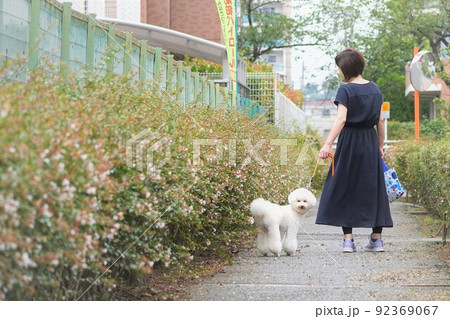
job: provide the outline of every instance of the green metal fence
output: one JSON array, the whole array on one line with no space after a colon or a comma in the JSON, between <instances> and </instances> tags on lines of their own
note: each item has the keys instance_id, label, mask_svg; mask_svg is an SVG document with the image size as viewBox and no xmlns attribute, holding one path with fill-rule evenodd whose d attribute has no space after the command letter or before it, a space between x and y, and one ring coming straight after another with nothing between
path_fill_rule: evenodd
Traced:
<instances>
[{"instance_id":1,"label":"green metal fence","mask_svg":"<svg viewBox=\"0 0 450 319\"><path fill-rule=\"evenodd\" d=\"M124 33L117 30L113 24L107 24L96 20L94 14L85 15L72 10L71 3L60 3L53 0L0 0L0 60L27 58L26 67L31 70L39 66L44 57L59 66L64 65L75 71L83 69L92 70L104 74L111 72L118 74L133 74L139 81L155 80L162 89L177 89L176 99L184 105L188 104L199 99L202 103L213 107L220 104L225 103L230 107L235 107L236 98L235 93L192 71L181 62L174 61L173 56L163 54L161 48L155 48L148 46L146 41L140 41L132 37L132 33Z\"/></svg>"}]
</instances>

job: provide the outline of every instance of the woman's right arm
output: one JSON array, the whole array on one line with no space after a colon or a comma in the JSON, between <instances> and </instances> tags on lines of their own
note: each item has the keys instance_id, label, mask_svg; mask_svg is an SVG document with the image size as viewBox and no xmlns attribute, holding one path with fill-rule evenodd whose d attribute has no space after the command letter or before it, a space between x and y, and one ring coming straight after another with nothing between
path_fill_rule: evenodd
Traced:
<instances>
[{"instance_id":1,"label":"woman's right arm","mask_svg":"<svg viewBox=\"0 0 450 319\"><path fill-rule=\"evenodd\" d=\"M339 103L338 106L338 111L336 120L335 120L328 136L324 144L319 152L319 157L323 159L327 158L328 157L328 153L330 153L331 147L333 143L336 138L340 133L344 126L346 122L347 113L347 109L343 104Z\"/></svg>"}]
</instances>

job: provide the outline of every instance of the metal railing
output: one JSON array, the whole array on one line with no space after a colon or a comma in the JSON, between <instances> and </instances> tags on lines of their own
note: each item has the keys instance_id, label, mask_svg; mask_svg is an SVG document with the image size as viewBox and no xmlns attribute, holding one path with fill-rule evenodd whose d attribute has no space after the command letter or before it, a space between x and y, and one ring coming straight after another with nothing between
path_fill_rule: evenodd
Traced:
<instances>
[{"instance_id":1,"label":"metal railing","mask_svg":"<svg viewBox=\"0 0 450 319\"><path fill-rule=\"evenodd\" d=\"M266 72L262 73L256 72L258 73L247 73L247 85L250 90L250 94L249 98L256 103L262 106L265 110L269 120L279 128L286 131L292 131L299 130L304 133L306 132L308 118L304 111L297 106L282 93L278 90L279 76L277 73Z\"/></svg>"},{"instance_id":2,"label":"metal railing","mask_svg":"<svg viewBox=\"0 0 450 319\"><path fill-rule=\"evenodd\" d=\"M85 15L72 10L71 3L60 3L53 0L0 0L0 61L7 59L20 59L27 56L26 67L31 70L37 68L42 62L44 57L57 66L65 65L75 72L84 69L102 73L133 74L136 80L145 81L153 79L164 89L176 89L175 98L185 105L200 99L204 104L214 107L219 104L225 104L229 107L235 107L236 98L235 93L217 84L196 72L193 72L180 61L174 61L173 56L163 54L161 48L149 47L146 41L133 38L131 32L124 33L116 30L115 25L101 22L97 20L95 14ZM18 74L16 80L23 80L24 75Z\"/></svg>"}]
</instances>

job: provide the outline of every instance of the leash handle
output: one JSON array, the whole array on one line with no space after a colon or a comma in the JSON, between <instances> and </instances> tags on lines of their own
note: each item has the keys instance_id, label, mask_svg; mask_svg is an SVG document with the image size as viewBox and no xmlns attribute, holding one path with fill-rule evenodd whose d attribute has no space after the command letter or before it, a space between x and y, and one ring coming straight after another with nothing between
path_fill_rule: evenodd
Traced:
<instances>
[{"instance_id":1,"label":"leash handle","mask_svg":"<svg viewBox=\"0 0 450 319\"><path fill-rule=\"evenodd\" d=\"M320 158L321 157L319 157L316 162L316 164L311 178L307 186L308 191L309 190L311 189L311 185L313 181L319 164ZM332 160L332 177L334 177L334 157L332 153L328 153L327 157L331 158Z\"/></svg>"}]
</instances>

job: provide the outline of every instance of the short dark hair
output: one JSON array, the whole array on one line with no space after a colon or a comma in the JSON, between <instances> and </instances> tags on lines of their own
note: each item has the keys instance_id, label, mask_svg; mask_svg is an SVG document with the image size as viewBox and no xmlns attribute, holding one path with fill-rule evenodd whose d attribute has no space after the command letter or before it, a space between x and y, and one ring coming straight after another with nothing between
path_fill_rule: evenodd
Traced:
<instances>
[{"instance_id":1,"label":"short dark hair","mask_svg":"<svg viewBox=\"0 0 450 319\"><path fill-rule=\"evenodd\" d=\"M360 52L355 49L351 48L347 48L336 55L335 60L336 65L340 68L344 76L347 81L351 78L362 74L365 66L364 58Z\"/></svg>"}]
</instances>

